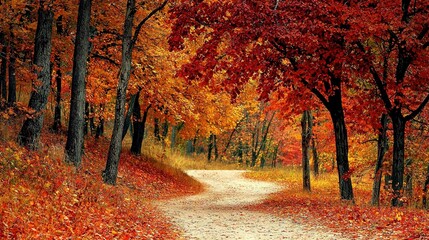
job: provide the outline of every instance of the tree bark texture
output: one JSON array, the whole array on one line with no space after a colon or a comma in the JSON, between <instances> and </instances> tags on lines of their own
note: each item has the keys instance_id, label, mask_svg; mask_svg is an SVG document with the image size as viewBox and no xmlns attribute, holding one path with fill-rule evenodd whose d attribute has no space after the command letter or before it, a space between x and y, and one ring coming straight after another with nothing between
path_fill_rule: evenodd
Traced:
<instances>
[{"instance_id":1,"label":"tree bark texture","mask_svg":"<svg viewBox=\"0 0 429 240\"><path fill-rule=\"evenodd\" d=\"M154 118L154 136L157 141L161 141L160 129L159 124L159 120L158 118Z\"/></svg>"},{"instance_id":2,"label":"tree bark texture","mask_svg":"<svg viewBox=\"0 0 429 240\"><path fill-rule=\"evenodd\" d=\"M392 111L390 115L393 125L393 153L392 174L391 176L393 193L394 195L392 199L392 206L401 206L402 204L400 200L401 194L403 188L404 162L405 138L405 125L406 123L404 118L400 112Z\"/></svg>"},{"instance_id":3,"label":"tree bark texture","mask_svg":"<svg viewBox=\"0 0 429 240\"><path fill-rule=\"evenodd\" d=\"M313 160L313 172L314 176L318 176L319 174L319 157L318 155L316 141L314 136L311 140Z\"/></svg>"},{"instance_id":4,"label":"tree bark texture","mask_svg":"<svg viewBox=\"0 0 429 240\"><path fill-rule=\"evenodd\" d=\"M35 110L35 113L29 118L25 120L18 136L18 143L23 146L27 146L31 149L37 149L39 146L38 140L39 141L44 119L44 112L48 99L51 84L50 63L52 33L53 13L50 7L45 8L44 3L46 1L40 1L40 6L38 12L38 21L35 39L34 58L34 64L38 67L37 77L37 81L33 82L33 89L30 96L29 107Z\"/></svg>"},{"instance_id":5,"label":"tree bark texture","mask_svg":"<svg viewBox=\"0 0 429 240\"><path fill-rule=\"evenodd\" d=\"M309 110L305 110L303 114L301 121L302 133L302 159L303 181L303 186L304 190L309 191L311 191L310 180L310 158L309 153L310 147L310 143L312 136L312 130L313 122L311 113Z\"/></svg>"},{"instance_id":6,"label":"tree bark texture","mask_svg":"<svg viewBox=\"0 0 429 240\"><path fill-rule=\"evenodd\" d=\"M106 184L115 185L116 183L120 154L122 147L122 138L124 122L125 103L126 93L131 71L132 49L133 49L132 38L133 22L135 14L135 0L127 0L126 14L125 18L122 45L122 54L120 76L117 91L115 110L115 117L112 136L111 139L106 166L102 174L103 180Z\"/></svg>"},{"instance_id":7,"label":"tree bark texture","mask_svg":"<svg viewBox=\"0 0 429 240\"><path fill-rule=\"evenodd\" d=\"M381 127L379 130L378 138L377 143L377 159L375 167L375 172L373 186L371 204L374 206L379 206L379 202L380 190L382 178L382 166L384 158L384 156L388 149L387 132L388 116L384 113L381 118Z\"/></svg>"},{"instance_id":8,"label":"tree bark texture","mask_svg":"<svg viewBox=\"0 0 429 240\"><path fill-rule=\"evenodd\" d=\"M0 32L0 45L2 45L0 57L1 61L0 68L0 100L4 100L5 102L7 99L7 67L7 46L6 37L4 32Z\"/></svg>"},{"instance_id":9,"label":"tree bark texture","mask_svg":"<svg viewBox=\"0 0 429 240\"><path fill-rule=\"evenodd\" d=\"M74 52L73 63L72 82L71 91L70 114L66 146L65 151L65 161L78 167L81 163L83 151L84 137L84 132L85 116L84 118L86 100L85 93L85 83L87 71L87 64L89 45L90 18L91 12L91 0L80 0L79 5L77 25L77 32Z\"/></svg>"},{"instance_id":10,"label":"tree bark texture","mask_svg":"<svg viewBox=\"0 0 429 240\"><path fill-rule=\"evenodd\" d=\"M55 101L54 118L54 122L52 128L53 132L58 133L59 133L62 128L61 117L61 108L62 110L61 104L62 78L61 59L59 55L60 54L57 54L54 59L54 60L56 67L56 75L55 80L56 84ZM56 21L56 28L57 33L60 37L64 35L64 30L62 21L63 17L59 16Z\"/></svg>"},{"instance_id":11,"label":"tree bark texture","mask_svg":"<svg viewBox=\"0 0 429 240\"><path fill-rule=\"evenodd\" d=\"M122 140L124 139L126 135L131 124L131 115L133 114L134 106L136 99L137 94L135 94L131 96L129 103L129 108L126 115L124 122L124 127L122 135Z\"/></svg>"},{"instance_id":12,"label":"tree bark texture","mask_svg":"<svg viewBox=\"0 0 429 240\"><path fill-rule=\"evenodd\" d=\"M142 116L141 117L141 113L139 101L139 94L138 92L134 106L134 111L133 116L134 114L133 130L134 128L133 134L131 150L131 154L132 153L136 155L140 155L141 154L141 150L144 137L145 127L145 125L150 107L152 107L150 105L146 108Z\"/></svg>"},{"instance_id":13,"label":"tree bark texture","mask_svg":"<svg viewBox=\"0 0 429 240\"><path fill-rule=\"evenodd\" d=\"M336 148L336 159L339 182L340 193L341 199L348 200L354 200L352 184L349 172L348 149L348 139L343 107L342 102L341 94L341 90L339 80L335 79L334 78L333 82L337 87L333 94L329 96L329 100L328 109L330 113L333 122L335 138Z\"/></svg>"}]
</instances>

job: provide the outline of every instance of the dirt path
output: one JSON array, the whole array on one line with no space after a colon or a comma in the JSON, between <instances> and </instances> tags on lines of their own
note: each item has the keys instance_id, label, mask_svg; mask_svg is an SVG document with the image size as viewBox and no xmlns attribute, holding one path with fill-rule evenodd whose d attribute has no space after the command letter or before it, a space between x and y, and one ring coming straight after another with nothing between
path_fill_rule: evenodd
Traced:
<instances>
[{"instance_id":1,"label":"dirt path","mask_svg":"<svg viewBox=\"0 0 429 240\"><path fill-rule=\"evenodd\" d=\"M280 186L273 183L249 180L242 176L244 171L228 170L190 170L186 173L206 185L206 191L197 195L161 202L160 207L184 233L184 239L303 239L342 239L339 235L327 231L323 228L305 226L294 223L290 220L276 217L271 215L243 209L242 207L248 205L260 202L270 194L281 190Z\"/></svg>"}]
</instances>

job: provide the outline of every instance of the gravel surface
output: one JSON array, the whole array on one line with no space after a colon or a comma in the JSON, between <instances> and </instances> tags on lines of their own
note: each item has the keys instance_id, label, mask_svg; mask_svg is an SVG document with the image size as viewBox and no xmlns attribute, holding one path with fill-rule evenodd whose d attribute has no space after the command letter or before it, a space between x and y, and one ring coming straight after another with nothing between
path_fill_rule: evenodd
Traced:
<instances>
[{"instance_id":1,"label":"gravel surface","mask_svg":"<svg viewBox=\"0 0 429 240\"><path fill-rule=\"evenodd\" d=\"M245 171L233 170L188 170L186 173L206 185L206 191L200 194L192 196L179 198L161 202L159 206L179 229L183 230L183 239L202 239L206 240L215 239L306 239L342 239L340 235L330 232L325 228L318 226L306 226L295 223L286 218L281 218L268 214L242 209L243 206L249 205L261 202L269 194L277 192L281 190L281 186L274 183L251 180L243 177Z\"/></svg>"}]
</instances>

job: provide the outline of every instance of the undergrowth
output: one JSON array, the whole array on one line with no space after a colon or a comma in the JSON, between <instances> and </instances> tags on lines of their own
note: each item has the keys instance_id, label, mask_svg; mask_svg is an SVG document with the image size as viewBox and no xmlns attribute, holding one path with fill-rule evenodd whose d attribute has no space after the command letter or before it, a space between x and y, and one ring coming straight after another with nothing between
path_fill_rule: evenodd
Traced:
<instances>
[{"instance_id":1,"label":"undergrowth","mask_svg":"<svg viewBox=\"0 0 429 240\"><path fill-rule=\"evenodd\" d=\"M13 138L18 131L10 126L5 133L3 126L0 141L0 218L0 239L47 239L70 238L93 239L97 238L110 239L131 239L135 238L152 239L171 239L178 238L179 234L153 205L153 201L199 192L202 188L200 184L182 172L167 165L159 163L148 157L134 156L124 150L121 157L117 186L110 186L102 183L101 174L107 157L108 139L102 138L98 140L91 138L86 139L85 146L85 155L81 167L77 170L73 167L66 165L63 160L65 136L43 132L42 137L43 147L38 151L31 151L17 145Z\"/></svg>"}]
</instances>

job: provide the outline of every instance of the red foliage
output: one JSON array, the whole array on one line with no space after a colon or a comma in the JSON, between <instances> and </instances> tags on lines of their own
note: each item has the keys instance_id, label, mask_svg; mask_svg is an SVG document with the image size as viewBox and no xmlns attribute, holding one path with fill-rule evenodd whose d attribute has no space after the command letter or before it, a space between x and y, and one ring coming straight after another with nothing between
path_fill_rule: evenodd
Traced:
<instances>
[{"instance_id":1,"label":"red foliage","mask_svg":"<svg viewBox=\"0 0 429 240\"><path fill-rule=\"evenodd\" d=\"M0 190L0 238L12 239L21 238L39 238L48 239L64 237L77 236L84 238L92 238L103 237L109 239L129 239L137 237L142 237L148 239L170 239L178 237L178 232L174 230L162 214L152 206L151 200L171 197L198 191L200 186L191 184L182 176L143 157L137 157L127 154L122 158L123 162L119 171L120 178L116 187L109 186L102 183L100 174L104 163L108 143L104 140L97 141L89 140L86 149L92 149L86 153L82 168L76 172L73 168L65 165L62 159L64 148L59 142L64 142L64 138L49 134L44 134L46 146L39 152L32 152L22 148L11 142L2 142L0 146L0 182L2 186Z\"/></svg>"},{"instance_id":2,"label":"red foliage","mask_svg":"<svg viewBox=\"0 0 429 240\"><path fill-rule=\"evenodd\" d=\"M362 203L352 205L349 203L343 203L338 201L336 191L330 190L324 190L313 193L304 193L299 189L302 185L295 183L288 186L286 190L273 196L268 200L258 205L250 207L252 209L261 210L273 214L290 218L299 223L309 225L323 225L334 231L342 234L349 238L378 239L424 239L429 238L429 214L427 211L408 208L393 209L389 207L372 207ZM355 190L357 196L371 196L369 191Z\"/></svg>"}]
</instances>

